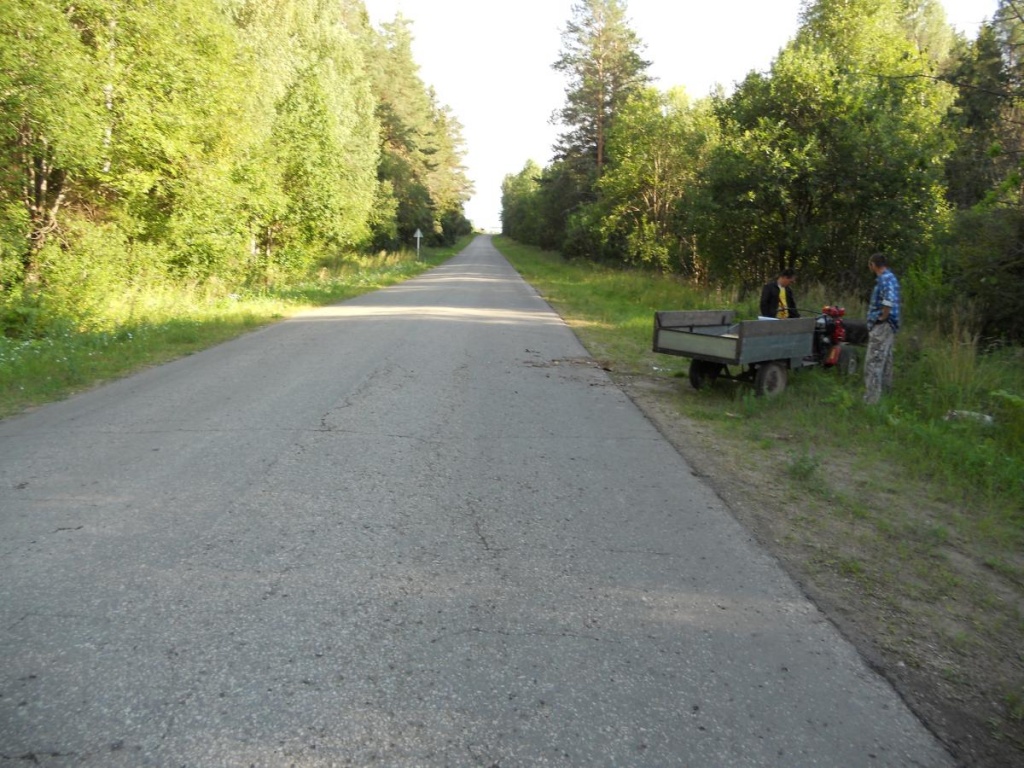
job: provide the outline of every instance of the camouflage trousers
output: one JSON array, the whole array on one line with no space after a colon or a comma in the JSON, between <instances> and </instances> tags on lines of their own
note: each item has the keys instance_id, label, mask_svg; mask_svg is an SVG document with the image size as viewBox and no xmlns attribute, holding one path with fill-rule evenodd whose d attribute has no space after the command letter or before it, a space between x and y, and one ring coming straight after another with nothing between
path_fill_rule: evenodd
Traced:
<instances>
[{"instance_id":1,"label":"camouflage trousers","mask_svg":"<svg viewBox=\"0 0 1024 768\"><path fill-rule=\"evenodd\" d=\"M869 333L869 340L864 368L865 372L865 388L864 403L873 404L878 403L883 392L887 392L892 389L893 381L893 352L895 333L888 321L873 326Z\"/></svg>"}]
</instances>

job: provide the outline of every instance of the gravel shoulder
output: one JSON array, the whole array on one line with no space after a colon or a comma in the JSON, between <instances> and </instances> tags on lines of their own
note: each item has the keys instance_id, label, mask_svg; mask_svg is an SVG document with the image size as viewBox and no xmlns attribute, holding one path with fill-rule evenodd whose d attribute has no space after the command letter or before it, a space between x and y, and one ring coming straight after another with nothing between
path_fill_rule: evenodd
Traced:
<instances>
[{"instance_id":1,"label":"gravel shoulder","mask_svg":"<svg viewBox=\"0 0 1024 768\"><path fill-rule=\"evenodd\" d=\"M683 398L697 396L684 379L611 373L614 380L728 506L735 516L778 561L874 668L882 674L963 766L1024 766L1024 732L1020 696L1024 680L1024 596L1017 585L1005 579L972 550L953 539L915 551L916 534L942 518L942 504L956 503L931 497L927 488L911 488L888 467L871 468L873 473L894 473L888 482L867 483L855 467L844 473L845 456L833 449L822 462L828 467L826 493L795 483L781 460L714 424L698 422L683 414ZM876 521L835 514L828 501L835 494L856 495L866 509L890 509L896 525L880 534Z\"/></svg>"}]
</instances>

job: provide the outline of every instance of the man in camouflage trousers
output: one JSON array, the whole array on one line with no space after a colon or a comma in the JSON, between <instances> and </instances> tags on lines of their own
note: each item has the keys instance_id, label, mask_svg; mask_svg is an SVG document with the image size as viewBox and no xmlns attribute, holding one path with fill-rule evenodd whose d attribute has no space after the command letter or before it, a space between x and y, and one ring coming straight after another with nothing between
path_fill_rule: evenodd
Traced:
<instances>
[{"instance_id":1,"label":"man in camouflage trousers","mask_svg":"<svg viewBox=\"0 0 1024 768\"><path fill-rule=\"evenodd\" d=\"M895 335L900 328L901 310L900 286L896 277L889 268L884 254L876 253L869 258L869 267L876 276L876 282L869 304L867 318L869 340L865 365L865 403L874 404L879 402L882 392L891 390L893 382L893 350Z\"/></svg>"}]
</instances>

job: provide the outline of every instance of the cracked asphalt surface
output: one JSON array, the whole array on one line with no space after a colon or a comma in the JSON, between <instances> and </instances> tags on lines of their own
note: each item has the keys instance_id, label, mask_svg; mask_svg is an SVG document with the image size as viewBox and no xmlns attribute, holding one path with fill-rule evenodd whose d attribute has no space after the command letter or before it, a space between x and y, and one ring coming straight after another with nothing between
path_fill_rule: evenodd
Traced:
<instances>
[{"instance_id":1,"label":"cracked asphalt surface","mask_svg":"<svg viewBox=\"0 0 1024 768\"><path fill-rule=\"evenodd\" d=\"M730 515L725 506L587 354L563 322L482 235L447 264L407 283L277 324L229 343L0 423L0 764L119 766L538 766L943 766L953 763L935 739Z\"/></svg>"}]
</instances>

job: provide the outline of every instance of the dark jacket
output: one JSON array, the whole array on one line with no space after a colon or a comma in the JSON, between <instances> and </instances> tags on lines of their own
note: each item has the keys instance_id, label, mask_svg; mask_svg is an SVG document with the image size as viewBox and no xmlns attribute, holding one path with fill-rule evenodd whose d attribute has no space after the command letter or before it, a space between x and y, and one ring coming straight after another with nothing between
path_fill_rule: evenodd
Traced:
<instances>
[{"instance_id":1,"label":"dark jacket","mask_svg":"<svg viewBox=\"0 0 1024 768\"><path fill-rule=\"evenodd\" d=\"M783 290L775 280L763 286L760 302L760 316L776 318L779 307L779 297L780 291L785 290L789 318L796 318L800 316L797 310L795 299L792 290L788 286Z\"/></svg>"}]
</instances>

